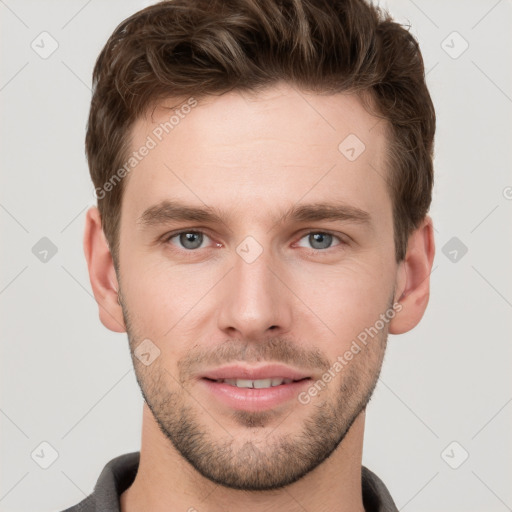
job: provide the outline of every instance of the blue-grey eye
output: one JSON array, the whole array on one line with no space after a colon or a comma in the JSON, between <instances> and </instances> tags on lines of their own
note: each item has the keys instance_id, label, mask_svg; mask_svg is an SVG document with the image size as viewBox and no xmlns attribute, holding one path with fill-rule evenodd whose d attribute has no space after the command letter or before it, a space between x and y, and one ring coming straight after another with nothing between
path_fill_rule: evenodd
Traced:
<instances>
[{"instance_id":1,"label":"blue-grey eye","mask_svg":"<svg viewBox=\"0 0 512 512\"><path fill-rule=\"evenodd\" d=\"M324 249L328 248L332 244L333 236L329 234L325 233L315 233L309 235L309 240L311 244L314 249Z\"/></svg>"},{"instance_id":2,"label":"blue-grey eye","mask_svg":"<svg viewBox=\"0 0 512 512\"><path fill-rule=\"evenodd\" d=\"M323 250L331 248L334 240L339 238L326 232L310 232L301 239L302 240L306 238L308 243L310 247L316 250ZM338 245L339 243L334 245Z\"/></svg>"},{"instance_id":3,"label":"blue-grey eye","mask_svg":"<svg viewBox=\"0 0 512 512\"><path fill-rule=\"evenodd\" d=\"M183 232L174 236L179 237L179 241L182 246L186 249L198 249L202 245L203 239L203 234L199 232Z\"/></svg>"}]
</instances>

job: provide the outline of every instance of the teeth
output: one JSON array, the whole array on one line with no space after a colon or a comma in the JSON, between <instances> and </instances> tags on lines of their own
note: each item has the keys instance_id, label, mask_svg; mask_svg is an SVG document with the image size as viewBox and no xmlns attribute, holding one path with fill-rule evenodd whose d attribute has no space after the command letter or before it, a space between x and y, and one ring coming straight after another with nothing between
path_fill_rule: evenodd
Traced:
<instances>
[{"instance_id":1,"label":"teeth","mask_svg":"<svg viewBox=\"0 0 512 512\"><path fill-rule=\"evenodd\" d=\"M294 381L292 379L284 378L269 378L267 379L259 379L255 380L241 379L221 379L216 382L223 382L230 385L242 388L259 388L257 389L273 387L283 384L288 384Z\"/></svg>"},{"instance_id":2,"label":"teeth","mask_svg":"<svg viewBox=\"0 0 512 512\"><path fill-rule=\"evenodd\" d=\"M261 379L253 381L252 382L252 386L248 386L248 387L259 388L268 388L272 386L272 379ZM247 382L251 382L252 381L247 381Z\"/></svg>"}]
</instances>

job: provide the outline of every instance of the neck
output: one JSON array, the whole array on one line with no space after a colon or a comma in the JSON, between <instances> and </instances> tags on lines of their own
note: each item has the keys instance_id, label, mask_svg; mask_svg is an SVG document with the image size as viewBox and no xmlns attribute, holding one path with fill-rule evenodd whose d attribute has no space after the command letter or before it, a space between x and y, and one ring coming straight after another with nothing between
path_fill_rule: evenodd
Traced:
<instances>
[{"instance_id":1,"label":"neck","mask_svg":"<svg viewBox=\"0 0 512 512\"><path fill-rule=\"evenodd\" d=\"M221 512L227 510L234 512L282 511L293 512L323 512L327 511L346 512L364 512L361 484L361 470L365 415L364 411L357 417L343 440L330 457L301 479L283 488L269 491L246 491L227 488L208 480L200 474L186 461L161 432L148 407L144 403L143 412L142 439L138 472L133 483L120 497L121 512L134 512L140 510L155 512L187 511L192 512Z\"/></svg>"}]
</instances>

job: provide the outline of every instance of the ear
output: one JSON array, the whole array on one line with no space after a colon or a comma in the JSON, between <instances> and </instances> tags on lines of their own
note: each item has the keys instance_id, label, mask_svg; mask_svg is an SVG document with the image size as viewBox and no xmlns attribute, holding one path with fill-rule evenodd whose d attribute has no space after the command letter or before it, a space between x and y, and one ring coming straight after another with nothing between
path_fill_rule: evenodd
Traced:
<instances>
[{"instance_id":1,"label":"ear","mask_svg":"<svg viewBox=\"0 0 512 512\"><path fill-rule=\"evenodd\" d=\"M435 251L435 246L432 219L427 215L423 222L409 237L406 256L400 264L397 275L395 303L400 303L401 307L389 324L389 334L402 334L414 328L421 320L428 304L430 292L430 277Z\"/></svg>"},{"instance_id":2,"label":"ear","mask_svg":"<svg viewBox=\"0 0 512 512\"><path fill-rule=\"evenodd\" d=\"M126 332L122 309L118 301L118 292L119 288L111 253L101 225L101 219L98 208L94 206L87 210L83 243L85 256L87 263L90 280L94 296L99 307L99 316L103 325L110 330L116 332Z\"/></svg>"}]
</instances>

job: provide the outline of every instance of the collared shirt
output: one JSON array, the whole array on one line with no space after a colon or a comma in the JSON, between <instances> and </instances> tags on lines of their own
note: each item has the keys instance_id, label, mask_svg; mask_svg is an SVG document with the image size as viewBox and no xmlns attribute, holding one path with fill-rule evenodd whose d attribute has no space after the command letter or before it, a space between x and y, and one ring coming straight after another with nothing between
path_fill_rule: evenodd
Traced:
<instances>
[{"instance_id":1,"label":"collared shirt","mask_svg":"<svg viewBox=\"0 0 512 512\"><path fill-rule=\"evenodd\" d=\"M137 451L119 456L111 460L106 464L99 477L92 493L79 503L63 512L120 512L120 496L133 482L137 473L141 453ZM364 507L366 512L399 512L389 492L383 482L372 472L362 465L362 490Z\"/></svg>"}]
</instances>

